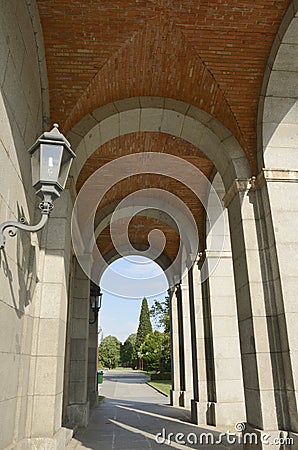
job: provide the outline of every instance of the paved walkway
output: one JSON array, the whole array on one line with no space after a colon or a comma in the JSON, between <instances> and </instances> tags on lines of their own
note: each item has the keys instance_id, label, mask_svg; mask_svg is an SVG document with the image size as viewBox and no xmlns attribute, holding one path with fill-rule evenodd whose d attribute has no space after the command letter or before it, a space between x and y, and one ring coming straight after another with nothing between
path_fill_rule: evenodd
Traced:
<instances>
[{"instance_id":1,"label":"paved walkway","mask_svg":"<svg viewBox=\"0 0 298 450\"><path fill-rule=\"evenodd\" d=\"M146 384L147 378L144 374L128 370L122 371L111 370L105 373L103 383L100 389L100 395L106 396L104 402L100 403L93 413L88 427L77 431L74 438L68 446L66 450L130 450L183 449L196 449L194 448L221 450L229 448L236 450L243 447L236 445L230 445L223 443L219 443L219 432L214 432L214 428L200 428L190 423L189 418L189 411L182 408L171 407L167 398ZM201 433L211 433L211 429L213 434L209 436L209 445L206 444L206 437ZM178 432L184 434L179 436Z\"/></svg>"}]
</instances>

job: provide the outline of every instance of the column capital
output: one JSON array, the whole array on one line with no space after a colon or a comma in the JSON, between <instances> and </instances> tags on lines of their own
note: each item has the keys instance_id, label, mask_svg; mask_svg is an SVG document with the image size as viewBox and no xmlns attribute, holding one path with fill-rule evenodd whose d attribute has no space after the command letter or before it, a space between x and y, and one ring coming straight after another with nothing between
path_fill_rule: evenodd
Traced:
<instances>
[{"instance_id":1,"label":"column capital","mask_svg":"<svg viewBox=\"0 0 298 450\"><path fill-rule=\"evenodd\" d=\"M181 288L181 283L179 283L175 285L175 294L178 301L181 300L182 291Z\"/></svg>"},{"instance_id":2,"label":"column capital","mask_svg":"<svg viewBox=\"0 0 298 450\"><path fill-rule=\"evenodd\" d=\"M264 186L266 183L271 182L285 182L298 183L298 171L296 170L278 169L273 169L263 168L260 172L255 179L256 180L255 185L256 188L260 188Z\"/></svg>"},{"instance_id":3,"label":"column capital","mask_svg":"<svg viewBox=\"0 0 298 450\"><path fill-rule=\"evenodd\" d=\"M223 198L224 206L228 207L233 199L237 193L241 192L245 192L254 191L261 188L265 185L270 182L283 182L298 183L298 170L276 169L263 168L257 176L253 176L248 178L235 179L230 186Z\"/></svg>"},{"instance_id":4,"label":"column capital","mask_svg":"<svg viewBox=\"0 0 298 450\"><path fill-rule=\"evenodd\" d=\"M254 186L255 177L250 177L252 178L246 178L236 179L234 180L229 188L223 198L224 206L228 207L233 199L237 193L242 192L247 192L251 190Z\"/></svg>"},{"instance_id":5,"label":"column capital","mask_svg":"<svg viewBox=\"0 0 298 450\"><path fill-rule=\"evenodd\" d=\"M199 270L201 270L203 264L206 258L206 253L204 249L203 251L199 252L196 260L196 265L197 265Z\"/></svg>"},{"instance_id":6,"label":"column capital","mask_svg":"<svg viewBox=\"0 0 298 450\"><path fill-rule=\"evenodd\" d=\"M219 258L224 259L229 258L229 260L232 256L232 251L230 250L207 250L206 248L205 253L205 257L210 259L214 258L219 259Z\"/></svg>"}]
</instances>

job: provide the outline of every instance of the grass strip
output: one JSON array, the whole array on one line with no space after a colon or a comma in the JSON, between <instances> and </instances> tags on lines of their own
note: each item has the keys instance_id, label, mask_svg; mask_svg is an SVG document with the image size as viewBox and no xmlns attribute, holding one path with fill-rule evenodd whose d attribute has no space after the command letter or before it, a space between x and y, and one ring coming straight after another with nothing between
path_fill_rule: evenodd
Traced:
<instances>
[{"instance_id":1,"label":"grass strip","mask_svg":"<svg viewBox=\"0 0 298 450\"><path fill-rule=\"evenodd\" d=\"M172 388L172 381L170 380L162 380L158 381L151 381L147 383L159 391L168 396L170 395L170 392Z\"/></svg>"}]
</instances>

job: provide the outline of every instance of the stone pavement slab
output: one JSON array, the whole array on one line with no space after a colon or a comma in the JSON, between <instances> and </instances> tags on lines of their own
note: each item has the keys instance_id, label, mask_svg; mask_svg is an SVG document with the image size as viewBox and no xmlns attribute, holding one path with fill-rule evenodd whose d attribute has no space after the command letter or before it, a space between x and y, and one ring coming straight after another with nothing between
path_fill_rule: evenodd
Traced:
<instances>
[{"instance_id":1,"label":"stone pavement slab","mask_svg":"<svg viewBox=\"0 0 298 450\"><path fill-rule=\"evenodd\" d=\"M211 426L202 428L190 423L190 412L183 408L170 407L168 398L158 392L147 384L148 377L142 373L134 371L110 371L105 373L103 383L100 388L100 395L105 396L105 400L94 410L87 428L79 429L68 446L66 450L129 450L136 449L140 450L187 449L208 449L221 450L230 448L236 450L242 448L240 444L229 445L224 438L219 437L220 431Z\"/></svg>"}]
</instances>

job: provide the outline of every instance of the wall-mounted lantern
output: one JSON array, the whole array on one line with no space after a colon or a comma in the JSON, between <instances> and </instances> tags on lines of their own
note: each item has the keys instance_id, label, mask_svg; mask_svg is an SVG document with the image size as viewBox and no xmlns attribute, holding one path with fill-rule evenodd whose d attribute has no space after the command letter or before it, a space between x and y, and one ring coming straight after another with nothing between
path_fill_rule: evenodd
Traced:
<instances>
[{"instance_id":1,"label":"wall-mounted lantern","mask_svg":"<svg viewBox=\"0 0 298 450\"><path fill-rule=\"evenodd\" d=\"M99 311L101 307L102 299L103 295L99 286L92 282L91 281L90 288L90 307L92 310L94 315L94 319L93 321L89 321L89 324L93 324L96 323L98 316Z\"/></svg>"},{"instance_id":2,"label":"wall-mounted lantern","mask_svg":"<svg viewBox=\"0 0 298 450\"><path fill-rule=\"evenodd\" d=\"M53 208L53 201L58 198L65 187L72 162L76 155L71 149L70 144L64 136L58 129L58 125L54 124L53 129L49 132L45 132L28 151L31 155L32 173L32 182L33 186L36 190L36 195L40 196L42 201L39 206L42 216L40 222L34 226L26 225L22 219L20 222L9 221L5 222L0 225L0 249L3 249L5 245L5 237L3 233L6 228L10 228L19 229L31 232L36 232L43 228L47 221L50 213ZM16 236L16 230L9 230L9 236Z\"/></svg>"}]
</instances>

